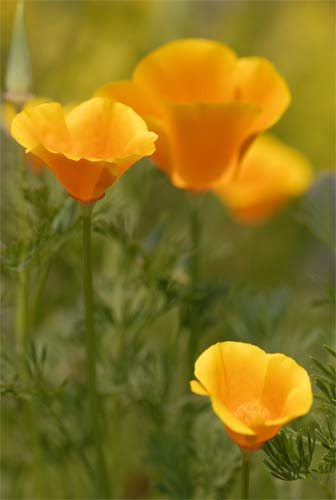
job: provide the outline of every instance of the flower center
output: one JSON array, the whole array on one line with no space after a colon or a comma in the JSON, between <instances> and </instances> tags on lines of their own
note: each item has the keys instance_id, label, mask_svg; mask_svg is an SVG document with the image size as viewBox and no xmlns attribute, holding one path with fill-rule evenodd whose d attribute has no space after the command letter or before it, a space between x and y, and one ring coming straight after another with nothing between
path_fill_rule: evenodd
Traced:
<instances>
[{"instance_id":1,"label":"flower center","mask_svg":"<svg viewBox=\"0 0 336 500\"><path fill-rule=\"evenodd\" d=\"M241 404L234 410L234 415L242 421L247 424L249 424L255 420L260 419L264 421L270 419L270 412L267 408L263 406L258 402L250 402L248 403Z\"/></svg>"}]
</instances>

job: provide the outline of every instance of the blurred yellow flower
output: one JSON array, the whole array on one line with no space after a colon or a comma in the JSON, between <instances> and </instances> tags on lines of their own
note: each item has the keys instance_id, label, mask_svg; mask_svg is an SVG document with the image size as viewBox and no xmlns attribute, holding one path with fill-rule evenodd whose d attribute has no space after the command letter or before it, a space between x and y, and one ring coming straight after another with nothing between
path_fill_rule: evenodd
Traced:
<instances>
[{"instance_id":1,"label":"blurred yellow flower","mask_svg":"<svg viewBox=\"0 0 336 500\"><path fill-rule=\"evenodd\" d=\"M221 182L214 187L214 191L224 202L238 221L244 223L255 223L264 221L275 213L290 199L302 194L310 187L312 180L312 167L302 154L273 137L265 135L258 138L246 153L239 168L237 177L229 182Z\"/></svg>"},{"instance_id":2,"label":"blurred yellow flower","mask_svg":"<svg viewBox=\"0 0 336 500\"><path fill-rule=\"evenodd\" d=\"M0 105L1 113L1 126L4 132L10 134L10 130L12 122L18 112L15 104L7 100L3 100ZM49 100L45 98L41 97L31 96L24 104L21 109L24 110L30 107L35 106L39 104L47 103Z\"/></svg>"},{"instance_id":3,"label":"blurred yellow flower","mask_svg":"<svg viewBox=\"0 0 336 500\"><path fill-rule=\"evenodd\" d=\"M10 134L11 125L14 119L17 114L17 109L15 105L11 102L7 101L3 101L0 106L1 108L1 126L3 130L6 134ZM35 173L39 173L44 168L45 164L41 159L34 155L29 153L27 156L27 164ZM25 110L33 106L44 103L48 102L48 99L40 97L31 96L25 103L22 109Z\"/></svg>"},{"instance_id":4,"label":"blurred yellow flower","mask_svg":"<svg viewBox=\"0 0 336 500\"><path fill-rule=\"evenodd\" d=\"M106 85L97 91L96 95L108 97L119 100L133 107L159 135L156 152L152 157L154 162L169 175L175 186L196 191L210 190L216 182L233 174L241 156L256 135L272 126L281 116L289 104L290 94L286 84L270 62L262 58L239 58L225 45L214 41L202 39L182 39L167 44L155 50L145 57L136 67L131 81L121 81Z\"/></svg>"},{"instance_id":5,"label":"blurred yellow flower","mask_svg":"<svg viewBox=\"0 0 336 500\"><path fill-rule=\"evenodd\" d=\"M44 161L68 192L75 198L82 202L90 202L103 197L106 189L118 179L133 164L142 157L152 154L155 148L154 143L157 137L155 133L149 132L143 119L127 106L104 98L93 98L73 108L70 112L66 113L59 103L48 103L26 108L14 118L11 128L11 134L26 150Z\"/></svg>"},{"instance_id":6,"label":"blurred yellow flower","mask_svg":"<svg viewBox=\"0 0 336 500\"><path fill-rule=\"evenodd\" d=\"M265 442L275 436L282 426L292 420L309 412L313 399L310 379L308 373L292 359L282 354L269 354L256 346L244 343L228 341L216 344L210 347L200 355L195 364L195 376L198 380L191 381L191 389L194 393L208 396L211 400L213 410L223 423L232 440L242 448L250 450L255 450L261 448Z\"/></svg>"}]
</instances>

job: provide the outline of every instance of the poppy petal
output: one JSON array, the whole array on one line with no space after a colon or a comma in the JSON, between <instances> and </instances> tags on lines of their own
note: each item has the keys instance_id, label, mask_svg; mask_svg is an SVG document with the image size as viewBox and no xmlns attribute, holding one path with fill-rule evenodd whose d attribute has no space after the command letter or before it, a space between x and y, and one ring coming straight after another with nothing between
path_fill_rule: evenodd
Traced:
<instances>
[{"instance_id":1,"label":"poppy petal","mask_svg":"<svg viewBox=\"0 0 336 500\"><path fill-rule=\"evenodd\" d=\"M53 153L49 151L42 146L40 146L32 150L32 154L39 157L52 171L60 182L71 195L75 198L85 202L100 198L109 186L117 180L117 167L105 162L92 162L86 159L72 160L60 153Z\"/></svg>"},{"instance_id":2,"label":"poppy petal","mask_svg":"<svg viewBox=\"0 0 336 500\"><path fill-rule=\"evenodd\" d=\"M190 383L190 387L193 393L200 395L208 395L208 393L201 383L195 380L192 380Z\"/></svg>"},{"instance_id":3,"label":"poppy petal","mask_svg":"<svg viewBox=\"0 0 336 500\"><path fill-rule=\"evenodd\" d=\"M213 409L216 414L220 419L223 423L227 429L229 429L233 432L239 433L245 436L255 436L256 432L234 415L222 402L215 398L211 399Z\"/></svg>"},{"instance_id":4,"label":"poppy petal","mask_svg":"<svg viewBox=\"0 0 336 500\"><path fill-rule=\"evenodd\" d=\"M285 81L270 62L262 58L250 57L252 58L239 58L237 66L236 98L241 101L256 105L261 108L261 113L255 125L255 131L260 131L270 127L277 121L287 108L290 102L290 93L287 85Z\"/></svg>"},{"instance_id":5,"label":"poppy petal","mask_svg":"<svg viewBox=\"0 0 336 500\"><path fill-rule=\"evenodd\" d=\"M40 144L50 151L57 152L68 150L71 146L69 133L66 124L61 104L52 102L33 106L28 106L20 113L16 115L12 122L11 129L11 134L28 152Z\"/></svg>"},{"instance_id":6,"label":"poppy petal","mask_svg":"<svg viewBox=\"0 0 336 500\"><path fill-rule=\"evenodd\" d=\"M121 103L117 103L106 98L96 97L77 106L66 116L66 122L70 133L72 144L71 158L75 159L84 158L94 160L101 160L112 161L117 158L129 157L131 154L146 155L154 151L154 142L156 135L148 131L144 120L129 107ZM140 136L142 140L135 140L135 136ZM131 148L133 143L134 149Z\"/></svg>"},{"instance_id":7,"label":"poppy petal","mask_svg":"<svg viewBox=\"0 0 336 500\"><path fill-rule=\"evenodd\" d=\"M312 167L302 154L268 134L257 138L246 154L241 164L238 176L230 181L216 183L213 190L228 206L238 220L245 222L257 222L266 219L279 209L289 198L300 195L310 186L312 179Z\"/></svg>"},{"instance_id":8,"label":"poppy petal","mask_svg":"<svg viewBox=\"0 0 336 500\"><path fill-rule=\"evenodd\" d=\"M307 413L312 400L310 379L305 369L299 365L291 358L283 354L273 354L268 356L269 360L265 380L262 398L261 399L262 403L270 409L272 415L278 415L280 419L285 416L287 411L291 406L291 401L290 394L295 389L304 389L307 398L305 402L304 413Z\"/></svg>"},{"instance_id":9,"label":"poppy petal","mask_svg":"<svg viewBox=\"0 0 336 500\"><path fill-rule=\"evenodd\" d=\"M155 50L145 57L136 67L133 76L135 82L156 96L178 104L184 104L201 101L206 102L223 102L232 99L234 87L236 56L230 49L223 44L214 41L194 38L196 39L184 39L171 42Z\"/></svg>"},{"instance_id":10,"label":"poppy petal","mask_svg":"<svg viewBox=\"0 0 336 500\"><path fill-rule=\"evenodd\" d=\"M258 115L258 109L253 106L241 103L212 104L206 103L198 103L193 105L177 106L170 106L168 133L172 150L172 157L174 161L172 172L174 184L179 187L198 190L206 190L211 188L213 183L217 181L227 174L232 163L238 157L240 148L253 127Z\"/></svg>"},{"instance_id":11,"label":"poppy petal","mask_svg":"<svg viewBox=\"0 0 336 500\"><path fill-rule=\"evenodd\" d=\"M100 88L95 92L95 96L108 98L114 101L123 103L132 108L140 115L144 117L148 116L155 117L160 117L161 115L160 106L146 90L139 86L134 82L130 80L124 80L110 83Z\"/></svg>"}]
</instances>

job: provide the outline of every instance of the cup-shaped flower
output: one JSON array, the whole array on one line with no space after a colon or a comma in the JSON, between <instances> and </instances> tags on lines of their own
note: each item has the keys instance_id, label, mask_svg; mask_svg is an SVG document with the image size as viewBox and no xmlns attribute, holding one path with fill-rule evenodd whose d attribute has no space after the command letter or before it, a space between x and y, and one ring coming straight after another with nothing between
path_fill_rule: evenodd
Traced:
<instances>
[{"instance_id":1,"label":"cup-shaped flower","mask_svg":"<svg viewBox=\"0 0 336 500\"><path fill-rule=\"evenodd\" d=\"M272 126L280 117L289 104L290 97L287 85L270 62L262 58L238 58L227 46L214 41L203 39L182 39L167 44L153 51L138 63L130 81L120 81L106 85L97 91L96 95L111 97L132 106L159 135L156 151L152 158L157 165L170 176L171 180L178 187L198 191L209 190L218 181L234 174L240 158L256 135Z\"/></svg>"},{"instance_id":2,"label":"cup-shaped flower","mask_svg":"<svg viewBox=\"0 0 336 500\"><path fill-rule=\"evenodd\" d=\"M262 222L270 217L291 199L304 193L310 186L313 178L311 165L302 154L273 137L267 135L258 137L249 149L241 162L237 176L229 182L220 182L214 187L214 191L223 201L227 206L236 220L242 223L250 224Z\"/></svg>"},{"instance_id":3,"label":"cup-shaped flower","mask_svg":"<svg viewBox=\"0 0 336 500\"><path fill-rule=\"evenodd\" d=\"M138 160L153 153L156 134L148 131L146 123L133 109L121 103L115 102L105 98L97 97L84 102L67 113L62 108L60 104L53 102L27 108L17 115L12 122L11 131L12 136L24 147L26 151L40 158L52 171L71 196L82 202L91 202L104 196L106 189L111 185L132 165Z\"/></svg>"},{"instance_id":4,"label":"cup-shaped flower","mask_svg":"<svg viewBox=\"0 0 336 500\"><path fill-rule=\"evenodd\" d=\"M281 427L290 421L309 412L313 400L310 378L306 371L291 358L283 354L269 354L256 346L244 343L227 341L215 344L207 349L200 355L195 364L195 377L198 379L191 382L191 389L194 393L208 396L211 401L213 410L223 423L231 438L235 442L243 449L254 450L261 448L265 442L275 436Z\"/></svg>"}]
</instances>

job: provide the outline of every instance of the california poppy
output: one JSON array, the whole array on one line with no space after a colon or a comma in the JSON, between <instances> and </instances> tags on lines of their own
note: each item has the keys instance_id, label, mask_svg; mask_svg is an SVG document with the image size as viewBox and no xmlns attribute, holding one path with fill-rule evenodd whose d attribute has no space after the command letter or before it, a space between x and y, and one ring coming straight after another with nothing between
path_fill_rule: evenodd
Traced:
<instances>
[{"instance_id":1,"label":"california poppy","mask_svg":"<svg viewBox=\"0 0 336 500\"><path fill-rule=\"evenodd\" d=\"M218 183L214 188L214 192L222 199L236 219L240 222L249 224L264 221L276 212L289 200L304 193L312 183L312 169L309 163L302 154L273 137L266 135L258 138L249 149L243 159L237 177L229 182Z\"/></svg>"},{"instance_id":2,"label":"california poppy","mask_svg":"<svg viewBox=\"0 0 336 500\"><path fill-rule=\"evenodd\" d=\"M290 421L309 412L313 399L310 378L306 371L291 358L283 354L269 354L256 346L244 343L227 341L211 346L200 355L195 364L195 377L198 379L191 382L191 389L194 393L208 396L211 401L213 410L223 423L232 440L238 444L242 449L253 450L261 448L265 442L275 436L281 427Z\"/></svg>"},{"instance_id":3,"label":"california poppy","mask_svg":"<svg viewBox=\"0 0 336 500\"><path fill-rule=\"evenodd\" d=\"M104 86L97 91L96 95L114 98L131 106L144 117L152 129L159 134L156 151L152 157L154 162L169 175L173 183L178 187L198 191L210 190L215 183L235 174L240 158L256 135L272 126L280 117L289 104L290 95L286 84L270 62L262 58L239 58L225 45L217 42L203 39L182 39L167 44L153 51L140 61L134 71L132 80L115 82Z\"/></svg>"},{"instance_id":4,"label":"california poppy","mask_svg":"<svg viewBox=\"0 0 336 500\"><path fill-rule=\"evenodd\" d=\"M82 202L89 202L97 200L103 196L107 188L111 185L132 165L142 157L152 154L155 148L154 143L157 137L155 133L149 132L143 119L131 108L121 103L114 102L109 99L97 97L84 102L66 114L59 103L52 102L26 108L13 119L11 133L16 140L30 153L41 159L53 172L60 182L72 196Z\"/></svg>"}]
</instances>

